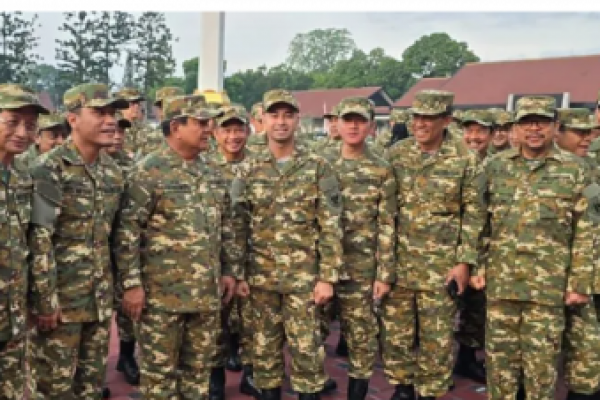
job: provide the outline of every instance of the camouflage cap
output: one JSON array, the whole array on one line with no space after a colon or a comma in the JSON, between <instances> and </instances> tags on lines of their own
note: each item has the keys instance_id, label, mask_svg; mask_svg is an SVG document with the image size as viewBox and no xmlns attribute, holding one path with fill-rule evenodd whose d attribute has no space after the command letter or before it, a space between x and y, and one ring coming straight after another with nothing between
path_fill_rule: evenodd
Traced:
<instances>
[{"instance_id":1,"label":"camouflage cap","mask_svg":"<svg viewBox=\"0 0 600 400\"><path fill-rule=\"evenodd\" d=\"M360 115L368 120L372 120L374 116L374 109L372 105L367 98L363 97L350 97L342 100L338 106L338 113L339 117L343 117L350 114L356 114Z\"/></svg>"},{"instance_id":2,"label":"camouflage cap","mask_svg":"<svg viewBox=\"0 0 600 400\"><path fill-rule=\"evenodd\" d=\"M127 87L113 93L113 97L118 98L122 98L130 102L137 101L145 100L145 98L139 90L135 88Z\"/></svg>"},{"instance_id":3,"label":"camouflage cap","mask_svg":"<svg viewBox=\"0 0 600 400\"><path fill-rule=\"evenodd\" d=\"M121 98L115 98L110 96L108 87L105 84L89 83L76 86L65 92L63 96L63 102L66 109L70 111L80 108L99 108L108 106L112 106L118 109L124 109L130 107L127 101Z\"/></svg>"},{"instance_id":4,"label":"camouflage cap","mask_svg":"<svg viewBox=\"0 0 600 400\"><path fill-rule=\"evenodd\" d=\"M514 123L514 113L506 110L500 109L491 109L489 110L493 110L494 124L494 125L499 126L503 126Z\"/></svg>"},{"instance_id":5,"label":"camouflage cap","mask_svg":"<svg viewBox=\"0 0 600 400\"><path fill-rule=\"evenodd\" d=\"M592 129L600 129L600 123L598 120L597 116L593 113L590 116L590 124L592 127Z\"/></svg>"},{"instance_id":6,"label":"camouflage cap","mask_svg":"<svg viewBox=\"0 0 600 400\"><path fill-rule=\"evenodd\" d=\"M247 114L244 109L239 108L241 107L230 106L222 107L222 114L216 118L216 122L217 126L221 126L227 122L232 120L236 120L240 121L244 125L248 124Z\"/></svg>"},{"instance_id":7,"label":"camouflage cap","mask_svg":"<svg viewBox=\"0 0 600 400\"><path fill-rule=\"evenodd\" d=\"M409 119L410 114L409 114L408 110L399 109L395 109L391 111L390 116L390 121L396 123L406 123L410 120Z\"/></svg>"},{"instance_id":8,"label":"camouflage cap","mask_svg":"<svg viewBox=\"0 0 600 400\"><path fill-rule=\"evenodd\" d=\"M263 120L262 119L262 114L263 106L262 102L258 102L252 105L250 113L252 117L253 118L259 121Z\"/></svg>"},{"instance_id":9,"label":"camouflage cap","mask_svg":"<svg viewBox=\"0 0 600 400\"><path fill-rule=\"evenodd\" d=\"M22 85L14 84L0 84L0 109L13 110L29 106L33 107L40 113L45 114L49 114L49 110L42 106L36 93L32 90Z\"/></svg>"},{"instance_id":10,"label":"camouflage cap","mask_svg":"<svg viewBox=\"0 0 600 400\"><path fill-rule=\"evenodd\" d=\"M276 89L265 92L263 96L263 108L265 111L272 107L273 105L281 103L289 105L299 112L299 107L297 102L293 95L289 91L281 89Z\"/></svg>"},{"instance_id":11,"label":"camouflage cap","mask_svg":"<svg viewBox=\"0 0 600 400\"><path fill-rule=\"evenodd\" d=\"M130 128L132 125L130 121L124 117L122 113L119 111L118 111L115 116L117 120L118 126L123 129Z\"/></svg>"},{"instance_id":12,"label":"camouflage cap","mask_svg":"<svg viewBox=\"0 0 600 400\"><path fill-rule=\"evenodd\" d=\"M452 114L452 117L456 120L460 122L462 119L463 113L464 115L465 110L454 110Z\"/></svg>"},{"instance_id":13,"label":"camouflage cap","mask_svg":"<svg viewBox=\"0 0 600 400\"><path fill-rule=\"evenodd\" d=\"M413 101L412 106L409 110L412 114L429 115L437 115L449 112L451 112L454 98L454 94L451 92L435 90L424 90L417 93Z\"/></svg>"},{"instance_id":14,"label":"camouflage cap","mask_svg":"<svg viewBox=\"0 0 600 400\"><path fill-rule=\"evenodd\" d=\"M162 107L164 118L164 120L169 120L180 117L189 117L201 120L210 119L216 116L215 110L208 109L204 97L205 96L193 95L191 96L176 96L164 98L162 103Z\"/></svg>"},{"instance_id":15,"label":"camouflage cap","mask_svg":"<svg viewBox=\"0 0 600 400\"><path fill-rule=\"evenodd\" d=\"M586 108L562 108L557 110L558 115L558 119L561 125L567 128L574 129L587 130L592 129L593 126L590 122L590 111Z\"/></svg>"},{"instance_id":16,"label":"camouflage cap","mask_svg":"<svg viewBox=\"0 0 600 400\"><path fill-rule=\"evenodd\" d=\"M154 105L158 107L161 106L162 101L167 97L179 96L184 95L184 90L178 87L164 87L162 88L161 88L156 91Z\"/></svg>"},{"instance_id":17,"label":"camouflage cap","mask_svg":"<svg viewBox=\"0 0 600 400\"><path fill-rule=\"evenodd\" d=\"M466 124L474 122L480 125L488 127L492 127L494 122L493 114L487 110L466 110L462 115L460 122L462 126L466 125Z\"/></svg>"},{"instance_id":18,"label":"camouflage cap","mask_svg":"<svg viewBox=\"0 0 600 400\"><path fill-rule=\"evenodd\" d=\"M336 116L336 117L339 116L339 103L338 105L332 106L329 111L326 111L323 115L324 118L330 118Z\"/></svg>"},{"instance_id":19,"label":"camouflage cap","mask_svg":"<svg viewBox=\"0 0 600 400\"><path fill-rule=\"evenodd\" d=\"M545 96L526 96L519 99L516 104L515 121L518 121L524 117L530 115L535 115L544 116L550 118L554 118L556 109L556 101L553 97Z\"/></svg>"},{"instance_id":20,"label":"camouflage cap","mask_svg":"<svg viewBox=\"0 0 600 400\"><path fill-rule=\"evenodd\" d=\"M51 129L57 127L64 127L66 122L64 117L60 114L56 113L52 113L45 115L40 115L38 118L38 133L44 130Z\"/></svg>"}]
</instances>

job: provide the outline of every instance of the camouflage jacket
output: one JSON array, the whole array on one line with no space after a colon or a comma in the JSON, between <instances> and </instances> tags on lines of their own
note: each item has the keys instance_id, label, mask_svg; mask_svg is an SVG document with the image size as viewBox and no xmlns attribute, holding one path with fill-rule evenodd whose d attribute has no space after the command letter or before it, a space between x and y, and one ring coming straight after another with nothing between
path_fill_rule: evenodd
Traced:
<instances>
[{"instance_id":1,"label":"camouflage jacket","mask_svg":"<svg viewBox=\"0 0 600 400\"><path fill-rule=\"evenodd\" d=\"M86 322L109 319L112 314L113 280L110 264L109 236L124 188L124 180L120 169L110 157L102 151L94 166L85 165L72 140L68 141L41 156L30 171L35 183L35 189L32 213L31 249L32 253L32 293L36 310L42 314L51 314L60 305L63 322Z\"/></svg>"},{"instance_id":2,"label":"camouflage jacket","mask_svg":"<svg viewBox=\"0 0 600 400\"><path fill-rule=\"evenodd\" d=\"M33 163L40 155L40 153L37 144L31 144L28 150L21 154L16 157L16 162L21 164L26 170L32 167Z\"/></svg>"},{"instance_id":3,"label":"camouflage jacket","mask_svg":"<svg viewBox=\"0 0 600 400\"><path fill-rule=\"evenodd\" d=\"M588 152L588 158L594 160L595 164L599 166L600 166L600 138L596 138L590 145Z\"/></svg>"},{"instance_id":4,"label":"camouflage jacket","mask_svg":"<svg viewBox=\"0 0 600 400\"><path fill-rule=\"evenodd\" d=\"M247 214L250 221L249 250L246 277L250 285L283 293L305 292L312 291L317 281L336 283L342 262L341 231L340 225L341 201L338 182L329 163L302 144L297 143L293 155L280 171L268 147L244 160L232 185L232 195L236 213Z\"/></svg>"},{"instance_id":5,"label":"camouflage jacket","mask_svg":"<svg viewBox=\"0 0 600 400\"><path fill-rule=\"evenodd\" d=\"M554 147L543 160L527 162L516 149L505 151L487 160L482 164L481 195L489 213L488 221L490 236L487 260L478 273L486 277L486 294L490 300L507 300L526 301L553 306L563 306L565 290L590 295L594 268L591 249L593 245L592 227L587 211L588 199L582 195L591 181L582 159Z\"/></svg>"},{"instance_id":6,"label":"camouflage jacket","mask_svg":"<svg viewBox=\"0 0 600 400\"><path fill-rule=\"evenodd\" d=\"M186 162L165 142L162 147L144 158L134 166L129 175L122 208L119 214L116 236L116 255L119 278L124 290L143 285L148 305L169 312L194 312L220 309L221 297L219 286L220 276L227 275L242 279L242 264L245 248L244 237L232 231L236 225L232 223L229 193L218 184L221 178L217 172L209 167L203 157L199 156L194 162Z\"/></svg>"},{"instance_id":7,"label":"camouflage jacket","mask_svg":"<svg viewBox=\"0 0 600 400\"><path fill-rule=\"evenodd\" d=\"M253 153L258 151L262 151L267 145L267 138L264 132L256 133L250 135L247 140L246 144L246 148Z\"/></svg>"},{"instance_id":8,"label":"camouflage jacket","mask_svg":"<svg viewBox=\"0 0 600 400\"><path fill-rule=\"evenodd\" d=\"M33 182L27 170L17 163L13 163L8 169L0 166L0 290L0 342L5 342L14 337L21 337L25 335L26 329L27 307L28 275L29 270L27 260L29 249L27 241L27 232L29 227L33 186Z\"/></svg>"},{"instance_id":9,"label":"camouflage jacket","mask_svg":"<svg viewBox=\"0 0 600 400\"><path fill-rule=\"evenodd\" d=\"M325 158L330 161L333 160L337 160L339 157L341 149L342 141L334 139L327 137L319 143L317 145L313 146L313 150L319 155Z\"/></svg>"},{"instance_id":10,"label":"camouflage jacket","mask_svg":"<svg viewBox=\"0 0 600 400\"><path fill-rule=\"evenodd\" d=\"M499 148L490 143L487 150L487 155L490 156L497 154L504 151L512 149L511 148L511 146L507 144L505 147Z\"/></svg>"},{"instance_id":11,"label":"camouflage jacket","mask_svg":"<svg viewBox=\"0 0 600 400\"><path fill-rule=\"evenodd\" d=\"M164 135L160 127L156 129L152 129L149 125L146 130L142 131L143 137L138 137L138 142L137 151L135 155L135 159L138 160L142 158L153 151L158 150L165 141Z\"/></svg>"},{"instance_id":12,"label":"camouflage jacket","mask_svg":"<svg viewBox=\"0 0 600 400\"><path fill-rule=\"evenodd\" d=\"M385 161L375 155L366 146L365 153L358 159L343 159L340 148L335 155L331 151L327 157L335 172L339 182L342 195L343 257L344 264L340 274L340 280L350 280L362 282L371 282L375 280L393 284L396 275L395 252L395 218L397 211L397 201L396 180L391 166Z\"/></svg>"},{"instance_id":13,"label":"camouflage jacket","mask_svg":"<svg viewBox=\"0 0 600 400\"><path fill-rule=\"evenodd\" d=\"M399 285L415 290L436 291L443 287L448 271L458 263L467 263L473 268L477 267L479 239L485 220L485 211L478 198L478 188L476 180L477 156L461 141L455 139L447 132L441 147L436 155L424 156L413 137L398 142L387 151L386 157L394 169L398 186L398 230L397 254L398 262L397 281Z\"/></svg>"},{"instance_id":14,"label":"camouflage jacket","mask_svg":"<svg viewBox=\"0 0 600 400\"><path fill-rule=\"evenodd\" d=\"M373 144L372 149L377 155L383 155L385 151L389 146L389 144L392 138L392 129L386 128L379 133L375 139Z\"/></svg>"},{"instance_id":15,"label":"camouflage jacket","mask_svg":"<svg viewBox=\"0 0 600 400\"><path fill-rule=\"evenodd\" d=\"M149 136L151 136L154 130L152 126L143 121L133 121L131 127L126 130L125 138L124 149L130 156L139 155L143 155L144 149Z\"/></svg>"},{"instance_id":16,"label":"camouflage jacket","mask_svg":"<svg viewBox=\"0 0 600 400\"><path fill-rule=\"evenodd\" d=\"M123 176L126 177L134 164L134 159L127 154L124 150L122 150L114 154L108 154L115 162L119 167L123 173Z\"/></svg>"}]
</instances>

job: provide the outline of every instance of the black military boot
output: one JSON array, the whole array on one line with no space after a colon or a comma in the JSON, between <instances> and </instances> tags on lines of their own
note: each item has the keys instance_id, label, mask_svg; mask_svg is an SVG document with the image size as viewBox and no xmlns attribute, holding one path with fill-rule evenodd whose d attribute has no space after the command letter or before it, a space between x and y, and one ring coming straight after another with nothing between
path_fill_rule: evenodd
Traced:
<instances>
[{"instance_id":1,"label":"black military boot","mask_svg":"<svg viewBox=\"0 0 600 400\"><path fill-rule=\"evenodd\" d=\"M120 347L119 356L116 369L124 374L125 381L129 384L134 386L139 385L140 379L140 372L135 356L135 350L136 340L128 342L124 341L120 341Z\"/></svg>"},{"instance_id":2,"label":"black military boot","mask_svg":"<svg viewBox=\"0 0 600 400\"><path fill-rule=\"evenodd\" d=\"M209 384L209 400L225 400L225 379L226 381L225 368L223 367L212 368L211 372Z\"/></svg>"},{"instance_id":3,"label":"black military boot","mask_svg":"<svg viewBox=\"0 0 600 400\"><path fill-rule=\"evenodd\" d=\"M476 350L477 349L460 344L457 359L453 370L454 374L467 378L479 383L484 384L486 383L486 372L483 363L477 361L476 356Z\"/></svg>"},{"instance_id":4,"label":"black military boot","mask_svg":"<svg viewBox=\"0 0 600 400\"><path fill-rule=\"evenodd\" d=\"M260 400L261 395L260 390L255 386L253 378L253 367L250 363L249 365L243 365L243 370L242 377L240 383L240 392L246 395L251 396L258 400Z\"/></svg>"},{"instance_id":5,"label":"black military boot","mask_svg":"<svg viewBox=\"0 0 600 400\"><path fill-rule=\"evenodd\" d=\"M335 352L337 356L344 357L348 357L349 353L348 352L348 347L347 342L344 335L340 333L339 339L336 348Z\"/></svg>"},{"instance_id":6,"label":"black military boot","mask_svg":"<svg viewBox=\"0 0 600 400\"><path fill-rule=\"evenodd\" d=\"M520 384L518 388L517 395L516 393L515 400L526 400L526 396L524 384Z\"/></svg>"},{"instance_id":7,"label":"black military boot","mask_svg":"<svg viewBox=\"0 0 600 400\"><path fill-rule=\"evenodd\" d=\"M110 388L106 387L104 387L101 392L102 399L107 399L111 398L111 393Z\"/></svg>"},{"instance_id":8,"label":"black military boot","mask_svg":"<svg viewBox=\"0 0 600 400\"><path fill-rule=\"evenodd\" d=\"M260 399L263 400L281 400L281 387L276 387L278 388L266 389L262 389Z\"/></svg>"},{"instance_id":9,"label":"black military boot","mask_svg":"<svg viewBox=\"0 0 600 400\"><path fill-rule=\"evenodd\" d=\"M360 379L349 377L347 395L347 400L364 400L367 394L369 385L369 379Z\"/></svg>"},{"instance_id":10,"label":"black military boot","mask_svg":"<svg viewBox=\"0 0 600 400\"><path fill-rule=\"evenodd\" d=\"M298 400L320 400L320 395L317 393L299 393L298 396Z\"/></svg>"},{"instance_id":11,"label":"black military boot","mask_svg":"<svg viewBox=\"0 0 600 400\"><path fill-rule=\"evenodd\" d=\"M414 400L416 399L415 390L413 385L405 385L399 384L395 386L395 390L391 398L391 400Z\"/></svg>"},{"instance_id":12,"label":"black military boot","mask_svg":"<svg viewBox=\"0 0 600 400\"><path fill-rule=\"evenodd\" d=\"M239 347L240 349L239 342L240 338L238 334L231 334L229 339L230 353L228 359L226 363L226 369L233 372L237 372L242 371L242 365L241 360L239 354Z\"/></svg>"},{"instance_id":13,"label":"black military boot","mask_svg":"<svg viewBox=\"0 0 600 400\"><path fill-rule=\"evenodd\" d=\"M325 383L320 393L326 395L336 391L337 387L337 382L331 378L328 378Z\"/></svg>"}]
</instances>

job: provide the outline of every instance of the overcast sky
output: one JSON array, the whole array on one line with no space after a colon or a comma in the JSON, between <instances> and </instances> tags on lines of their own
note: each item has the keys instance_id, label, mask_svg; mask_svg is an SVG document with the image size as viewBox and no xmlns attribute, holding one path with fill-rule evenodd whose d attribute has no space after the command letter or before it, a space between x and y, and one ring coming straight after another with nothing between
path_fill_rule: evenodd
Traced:
<instances>
[{"instance_id":1,"label":"overcast sky","mask_svg":"<svg viewBox=\"0 0 600 400\"><path fill-rule=\"evenodd\" d=\"M289 43L295 35L319 28L347 28L360 49L367 51L380 46L390 55L400 59L403 51L421 36L437 32L445 32L455 39L466 42L469 46L483 61L593 54L600 53L600 13L411 13L407 12L339 13L294 13L290 12L256 13L225 13L225 56L228 68L227 75L239 70L251 69L263 64L273 66L285 60ZM181 65L183 61L198 55L201 36L201 14L197 12L166 12L167 24L179 41L173 45L178 75L183 74ZM63 33L58 31L58 26L62 23L63 15L57 12L45 12L38 15L42 26L38 31L40 42L39 52L47 63L54 64L55 39ZM114 72L114 81L121 81L122 68Z\"/></svg>"}]
</instances>

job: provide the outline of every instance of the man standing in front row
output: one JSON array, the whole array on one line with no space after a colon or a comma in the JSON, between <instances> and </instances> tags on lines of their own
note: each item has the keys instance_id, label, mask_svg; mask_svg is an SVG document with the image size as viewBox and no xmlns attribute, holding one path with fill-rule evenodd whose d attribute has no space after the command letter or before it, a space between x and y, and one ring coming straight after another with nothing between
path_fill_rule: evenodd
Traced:
<instances>
[{"instance_id":1,"label":"man standing in front row","mask_svg":"<svg viewBox=\"0 0 600 400\"><path fill-rule=\"evenodd\" d=\"M32 281L31 288L34 311L37 317L37 329L32 338L33 367L37 380L37 398L50 400L67 399L98 399L103 383L108 346L113 297L113 279L110 264L110 246L108 240L124 187L124 180L118 165L101 149L111 145L116 128L115 110L127 107L126 101L109 97L108 87L101 84L81 84L64 93L64 105L67 110L67 119L72 131L70 139L62 145L41 156L31 170L35 186L31 219L32 225L30 244L33 256L31 269Z\"/></svg>"},{"instance_id":2,"label":"man standing in front row","mask_svg":"<svg viewBox=\"0 0 600 400\"><path fill-rule=\"evenodd\" d=\"M452 350L454 318L457 306L444 287L454 280L458 286L458 293L462 294L468 284L470 271L477 267L478 241L485 219L484 209L478 200L478 189L476 179L477 155L470 151L462 141L452 137L447 128L452 119L453 93L443 91L427 90L417 93L410 111L413 116L411 130L413 137L399 142L388 150L386 157L395 171L398 187L398 239L396 283L383 305L383 351L384 371L389 381L396 386L392 400L415 399L415 388L421 399L433 399L443 396L452 384ZM421 351L417 355L412 351L417 317Z\"/></svg>"},{"instance_id":3,"label":"man standing in front row","mask_svg":"<svg viewBox=\"0 0 600 400\"><path fill-rule=\"evenodd\" d=\"M164 120L162 126L166 141L160 148L135 165L130 173L116 232L116 255L119 278L124 289L123 306L126 313L135 321L139 321L138 333L142 356L140 390L145 400L207 400L211 362L215 355L220 319L221 301L229 302L235 289L236 279L242 279L242 261L245 244L242 236L234 232L230 209L231 202L227 192L215 182L218 172L210 168L200 153L208 147L208 140L202 125L214 115L200 103L204 103L204 96L179 96L163 99ZM238 246L235 241L242 238Z\"/></svg>"},{"instance_id":4,"label":"man standing in front row","mask_svg":"<svg viewBox=\"0 0 600 400\"><path fill-rule=\"evenodd\" d=\"M237 213L247 214L250 219L250 250L245 282L239 283L239 295L249 295L255 318L254 331L254 370L256 386L260 388L263 400L280 400L284 374L283 345L286 337L291 356L291 385L301 400L318 399L326 381L324 366L325 355L320 333L320 320L317 308L331 299L341 265L340 193L338 183L329 163L297 141L294 134L299 122L299 107L292 94L284 90L271 90L263 95L264 110L263 119L268 142L264 149L244 161L232 186L232 199Z\"/></svg>"}]
</instances>

